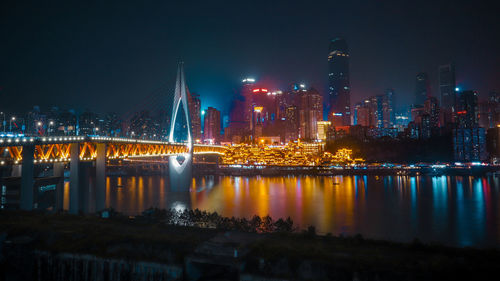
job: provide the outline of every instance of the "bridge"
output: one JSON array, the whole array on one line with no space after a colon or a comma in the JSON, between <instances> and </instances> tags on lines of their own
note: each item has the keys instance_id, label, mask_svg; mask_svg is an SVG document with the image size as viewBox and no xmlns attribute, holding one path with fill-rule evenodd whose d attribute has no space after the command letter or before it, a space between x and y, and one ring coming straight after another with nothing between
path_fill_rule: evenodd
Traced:
<instances>
[{"instance_id":1,"label":"bridge","mask_svg":"<svg viewBox=\"0 0 500 281\"><path fill-rule=\"evenodd\" d=\"M215 145L193 144L191 136L191 127L185 80L182 62L178 70L174 96L169 141L164 141L98 136L64 136L30 137L14 137L0 138L0 177L6 168L10 168L12 177L20 177L19 207L24 210L32 210L35 206L35 184L34 171L35 165L52 165L54 178L64 178L64 169L69 163L70 179L70 200L69 212L74 214L87 211L88 201L94 199L96 203L96 212L105 209L106 193L106 164L116 159L126 160L139 159L143 161L163 159L168 160L168 168L171 185L179 185L184 186L191 180L193 155L207 154L222 155L226 150L225 146ZM184 143L174 142L174 129L178 111L182 104L185 115L186 124L188 140ZM55 210L62 210L63 192L63 183L60 179L56 185ZM95 169L95 198L89 199L89 183L90 169Z\"/></svg>"}]
</instances>

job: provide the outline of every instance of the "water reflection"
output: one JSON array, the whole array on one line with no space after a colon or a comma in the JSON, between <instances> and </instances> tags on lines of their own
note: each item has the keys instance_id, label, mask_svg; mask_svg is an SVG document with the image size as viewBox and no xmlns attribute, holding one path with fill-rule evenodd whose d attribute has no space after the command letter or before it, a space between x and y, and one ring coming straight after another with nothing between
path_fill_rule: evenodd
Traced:
<instances>
[{"instance_id":1,"label":"water reflection","mask_svg":"<svg viewBox=\"0 0 500 281\"><path fill-rule=\"evenodd\" d=\"M352 234L360 233L367 237L403 241L410 241L415 237L428 242L434 241L461 246L500 246L499 182L498 177L481 178L467 177L408 177L404 176L388 177L354 176L314 177L307 176L295 177L216 177L212 176L193 178L190 183L191 189L169 188L169 181L159 176L145 177L108 177L106 190L107 200L106 205L126 214L134 215L149 207L168 208L197 208L218 213L227 216L246 217L271 215L275 219L290 217L303 228L313 224L319 233ZM66 183L64 207L68 207L68 185Z\"/></svg>"}]
</instances>

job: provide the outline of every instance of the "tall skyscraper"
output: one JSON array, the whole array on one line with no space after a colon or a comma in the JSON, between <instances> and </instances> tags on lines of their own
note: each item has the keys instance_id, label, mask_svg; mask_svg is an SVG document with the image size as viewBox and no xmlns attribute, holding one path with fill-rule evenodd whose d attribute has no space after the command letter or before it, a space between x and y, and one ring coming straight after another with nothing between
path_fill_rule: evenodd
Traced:
<instances>
[{"instance_id":1,"label":"tall skyscraper","mask_svg":"<svg viewBox=\"0 0 500 281\"><path fill-rule=\"evenodd\" d=\"M326 97L327 104L328 120L331 120L333 116L338 116L342 114L342 125L346 126L351 124L350 99L349 61L349 53L347 44L345 40L341 38L334 38L330 42L328 58L329 70L328 76L329 82L329 91L327 99Z\"/></svg>"},{"instance_id":2,"label":"tall skyscraper","mask_svg":"<svg viewBox=\"0 0 500 281\"><path fill-rule=\"evenodd\" d=\"M478 95L476 91L463 91L458 94L457 99L457 115L459 127L470 128L474 127L478 125L478 117L479 112L478 101Z\"/></svg>"},{"instance_id":3,"label":"tall skyscraper","mask_svg":"<svg viewBox=\"0 0 500 281\"><path fill-rule=\"evenodd\" d=\"M417 74L416 78L415 97L415 104L418 105L423 105L425 101L430 95L430 88L427 74L423 72Z\"/></svg>"},{"instance_id":4,"label":"tall skyscraper","mask_svg":"<svg viewBox=\"0 0 500 281\"><path fill-rule=\"evenodd\" d=\"M312 88L301 92L299 112L299 127L300 137L303 139L307 139L309 140L316 139L317 135L317 122L322 120L322 97L317 90Z\"/></svg>"},{"instance_id":5,"label":"tall skyscraper","mask_svg":"<svg viewBox=\"0 0 500 281\"><path fill-rule=\"evenodd\" d=\"M204 130L203 134L204 136L204 142L213 143L219 143L221 136L221 116L220 111L212 107L207 107L209 108L205 111L204 118Z\"/></svg>"},{"instance_id":6,"label":"tall skyscraper","mask_svg":"<svg viewBox=\"0 0 500 281\"><path fill-rule=\"evenodd\" d=\"M191 129L192 137L195 142L201 142L202 137L201 134L201 101L198 94L193 93L189 93L188 91L188 104L190 113Z\"/></svg>"},{"instance_id":7,"label":"tall skyscraper","mask_svg":"<svg viewBox=\"0 0 500 281\"><path fill-rule=\"evenodd\" d=\"M456 89L455 72L455 66L452 64L447 64L439 66L439 88L441 99L441 108L454 112L454 109L456 101L456 94L455 87Z\"/></svg>"}]
</instances>

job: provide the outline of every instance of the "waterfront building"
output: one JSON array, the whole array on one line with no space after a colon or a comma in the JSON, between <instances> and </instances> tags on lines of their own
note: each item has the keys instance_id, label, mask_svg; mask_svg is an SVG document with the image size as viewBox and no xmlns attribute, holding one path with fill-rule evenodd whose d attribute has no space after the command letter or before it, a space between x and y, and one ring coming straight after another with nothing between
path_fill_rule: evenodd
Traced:
<instances>
[{"instance_id":1,"label":"waterfront building","mask_svg":"<svg viewBox=\"0 0 500 281\"><path fill-rule=\"evenodd\" d=\"M328 60L329 74L328 72L329 90L326 100L328 119L335 125L341 125L346 126L351 125L350 94L349 55L349 51L346 41L342 38L335 38L330 41ZM337 121L332 119L341 119L341 124Z\"/></svg>"},{"instance_id":2,"label":"waterfront building","mask_svg":"<svg viewBox=\"0 0 500 281\"><path fill-rule=\"evenodd\" d=\"M468 162L481 161L487 160L488 156L486 149L486 138L485 129L480 127L475 127L469 128L459 127L453 130L453 139L454 157L456 161L464 162Z\"/></svg>"},{"instance_id":3,"label":"waterfront building","mask_svg":"<svg viewBox=\"0 0 500 281\"><path fill-rule=\"evenodd\" d=\"M324 140L323 141L327 139L329 130L330 130L331 122L329 121L317 121L317 135L316 139L320 140Z\"/></svg>"},{"instance_id":4,"label":"waterfront building","mask_svg":"<svg viewBox=\"0 0 500 281\"><path fill-rule=\"evenodd\" d=\"M458 93L457 102L457 112L458 126L465 128L470 128L474 127L478 125L478 116L479 112L478 101L478 93L475 91L463 91Z\"/></svg>"}]
</instances>

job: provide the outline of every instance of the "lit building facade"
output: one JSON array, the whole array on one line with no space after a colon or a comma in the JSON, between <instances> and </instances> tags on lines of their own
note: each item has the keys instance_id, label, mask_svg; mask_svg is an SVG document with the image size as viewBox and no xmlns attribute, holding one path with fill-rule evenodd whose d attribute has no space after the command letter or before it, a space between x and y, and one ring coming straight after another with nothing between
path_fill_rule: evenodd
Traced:
<instances>
[{"instance_id":1,"label":"lit building facade","mask_svg":"<svg viewBox=\"0 0 500 281\"><path fill-rule=\"evenodd\" d=\"M349 58L349 52L347 44L345 40L341 38L334 38L330 42L328 58L329 74L328 72L329 90L328 95L326 99L326 103L328 115L328 119L332 121L332 124L336 124L335 120L331 120L338 116L341 116L341 125L346 126L351 125L350 91Z\"/></svg>"},{"instance_id":2,"label":"lit building facade","mask_svg":"<svg viewBox=\"0 0 500 281\"><path fill-rule=\"evenodd\" d=\"M204 122L203 139L205 143L220 143L221 137L221 115L220 111L212 107L207 107L209 108L205 111L204 118Z\"/></svg>"}]
</instances>

